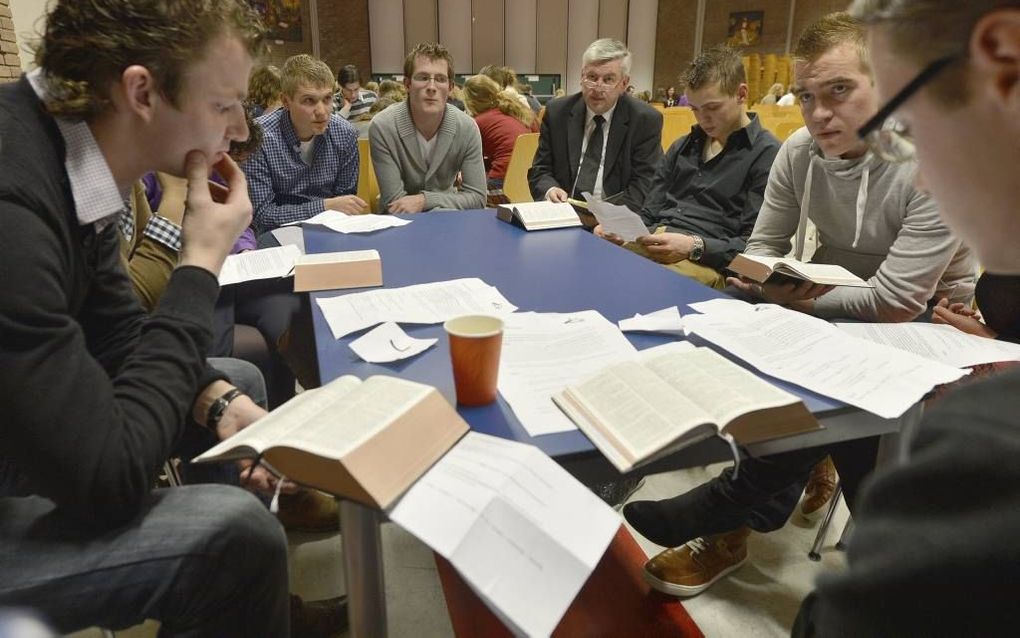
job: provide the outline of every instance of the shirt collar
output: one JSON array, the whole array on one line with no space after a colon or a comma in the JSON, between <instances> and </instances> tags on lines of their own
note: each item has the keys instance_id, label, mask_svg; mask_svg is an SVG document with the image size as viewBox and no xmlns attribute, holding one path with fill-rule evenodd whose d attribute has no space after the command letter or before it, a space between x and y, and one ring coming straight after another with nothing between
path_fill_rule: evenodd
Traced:
<instances>
[{"instance_id":1,"label":"shirt collar","mask_svg":"<svg viewBox=\"0 0 1020 638\"><path fill-rule=\"evenodd\" d=\"M105 226L126 208L126 195L119 192L111 171L88 125L83 121L73 121L56 116L55 120L66 146L65 167L70 185L77 219L81 226L103 221ZM28 80L39 99L45 101L47 93L41 68L28 73Z\"/></svg>"},{"instance_id":2,"label":"shirt collar","mask_svg":"<svg viewBox=\"0 0 1020 638\"><path fill-rule=\"evenodd\" d=\"M602 115L605 120L605 126L608 126L611 122L613 114L619 103L618 101L614 106L604 113ZM596 114L591 109L586 106L586 114L585 127L587 128L591 123Z\"/></svg>"},{"instance_id":3,"label":"shirt collar","mask_svg":"<svg viewBox=\"0 0 1020 638\"><path fill-rule=\"evenodd\" d=\"M763 129L758 114L749 112L747 114L750 120L748 125L732 133L725 143L727 145L731 144L731 140L735 143L740 143L745 146L751 147L755 144ZM699 125L694 125L687 141L688 145L693 142L707 139L707 135Z\"/></svg>"}]
</instances>

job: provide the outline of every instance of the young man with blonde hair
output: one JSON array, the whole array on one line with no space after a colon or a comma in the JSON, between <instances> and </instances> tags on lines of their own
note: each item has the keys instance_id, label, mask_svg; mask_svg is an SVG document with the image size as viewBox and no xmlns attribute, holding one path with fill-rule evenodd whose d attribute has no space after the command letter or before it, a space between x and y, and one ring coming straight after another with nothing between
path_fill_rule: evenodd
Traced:
<instances>
[{"instance_id":1,"label":"young man with blonde hair","mask_svg":"<svg viewBox=\"0 0 1020 638\"><path fill-rule=\"evenodd\" d=\"M639 237L625 246L683 275L715 288L724 288L725 278L722 272L735 256L743 250L757 218L772 164L780 145L779 141L761 125L757 115L746 112L748 90L742 60L737 52L723 45L702 52L691 63L682 78L688 103L698 122L691 132L673 143L657 171L641 212L642 219L653 233ZM619 237L606 235L596 226L595 233L621 245Z\"/></svg>"},{"instance_id":2,"label":"young man with blonde hair","mask_svg":"<svg viewBox=\"0 0 1020 638\"><path fill-rule=\"evenodd\" d=\"M253 227L259 236L290 222L301 221L325 210L334 210L349 214L368 213L368 205L357 196L359 161L356 129L340 116L333 113L334 74L325 63L306 54L289 57L282 68L282 108L259 118L264 134L263 146L243 164L253 208Z\"/></svg>"},{"instance_id":3,"label":"young man with blonde hair","mask_svg":"<svg viewBox=\"0 0 1020 638\"><path fill-rule=\"evenodd\" d=\"M243 174L227 155L230 143L248 137L242 102L253 61L263 49L263 29L250 7L238 0L181 0L173 3L122 0L58 1L50 9L36 58L40 69L0 88L0 213L0 270L5 276L0 302L0 576L0 607L32 607L63 633L95 625L118 629L152 618L160 621L164 634L216 636L289 635L286 542L278 524L254 496L235 487L206 485L152 491L156 476L186 429L205 427L224 439L266 413L205 363L218 271L252 213ZM120 261L118 220L132 184L151 169L188 177L187 211L183 218L181 258L151 316L146 318ZM227 195L214 198L207 180L213 166L227 182ZM260 471L264 488L276 481Z\"/></svg>"},{"instance_id":4,"label":"young man with blonde hair","mask_svg":"<svg viewBox=\"0 0 1020 638\"><path fill-rule=\"evenodd\" d=\"M438 209L480 209L485 207L487 190L480 132L471 117L447 103L454 81L453 57L444 46L433 43L422 43L415 46L404 61L404 84L408 93L407 99L390 106L375 116L369 131L372 161L380 188L380 209L390 213L415 213Z\"/></svg>"},{"instance_id":5,"label":"young man with blonde hair","mask_svg":"<svg viewBox=\"0 0 1020 638\"><path fill-rule=\"evenodd\" d=\"M1016 597L1020 568L1017 540L1020 535L1020 425L1020 374L1012 370L959 388L934 406L915 429L904 433L899 463L879 470L862 493L848 550L846 569L820 579L817 590L805 601L793 632L794 636L1013 636L1020 621ZM1002 276L1019 276L1020 184L1016 175L1020 160L1020 2L1012 0L856 0L849 10L868 25L871 59L883 108L858 131L877 153L899 162L917 154L918 180L938 200L942 217L974 250L987 271Z\"/></svg>"},{"instance_id":6,"label":"young man with blonde hair","mask_svg":"<svg viewBox=\"0 0 1020 638\"><path fill-rule=\"evenodd\" d=\"M608 38L594 41L583 54L579 93L549 102L541 126L538 148L528 176L533 199L564 202L569 198L580 199L583 192L640 210L652 185L655 172L663 156L661 145L662 115L650 106L626 94L630 81L630 53L622 42Z\"/></svg>"}]
</instances>

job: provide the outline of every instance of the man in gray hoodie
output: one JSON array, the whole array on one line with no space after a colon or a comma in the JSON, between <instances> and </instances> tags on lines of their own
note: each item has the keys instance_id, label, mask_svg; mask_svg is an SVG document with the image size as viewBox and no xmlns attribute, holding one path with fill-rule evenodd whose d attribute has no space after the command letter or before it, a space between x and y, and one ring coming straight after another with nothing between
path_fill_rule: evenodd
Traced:
<instances>
[{"instance_id":1,"label":"man in gray hoodie","mask_svg":"<svg viewBox=\"0 0 1020 638\"><path fill-rule=\"evenodd\" d=\"M825 318L852 318L867 321L910 321L922 314L933 300L945 297L951 302L970 302L976 279L976 261L940 220L934 201L913 186L917 163L895 164L878 158L857 135L857 130L879 110L861 24L843 12L827 16L806 29L796 46L795 89L807 125L786 141L773 164L763 205L745 252L758 255L783 256L791 250L791 238L797 236L797 257L801 256L807 219L813 220L819 232L819 247L813 261L840 265L874 284L874 288L835 288L804 283L754 284L731 278L729 283L755 300L781 304ZM737 477L729 467L718 478L670 500L630 502L623 511L629 523L646 538L669 548L651 559L645 567L646 580L657 590L679 596L696 595L746 561L749 531L769 532L784 526L811 469L831 453L838 468L846 501L853 508L858 485L874 464L877 439L873 438L744 461Z\"/></svg>"}]
</instances>

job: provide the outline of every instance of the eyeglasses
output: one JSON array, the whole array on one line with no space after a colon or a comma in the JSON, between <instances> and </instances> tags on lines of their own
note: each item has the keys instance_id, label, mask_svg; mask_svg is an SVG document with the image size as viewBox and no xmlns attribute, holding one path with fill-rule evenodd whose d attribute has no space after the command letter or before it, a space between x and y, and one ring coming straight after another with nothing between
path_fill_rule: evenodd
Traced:
<instances>
[{"instance_id":1,"label":"eyeglasses","mask_svg":"<svg viewBox=\"0 0 1020 638\"><path fill-rule=\"evenodd\" d=\"M884 160L896 163L911 160L914 156L914 147L908 126L892 115L921 88L948 66L963 57L959 54L952 54L935 60L927 66L894 96L867 122L858 131L858 137L865 141L873 152Z\"/></svg>"},{"instance_id":2,"label":"eyeglasses","mask_svg":"<svg viewBox=\"0 0 1020 638\"><path fill-rule=\"evenodd\" d=\"M425 86L426 85L433 81L438 85L449 85L449 78L447 75L439 74L432 75L425 73L417 73L412 76L412 80L417 84Z\"/></svg>"},{"instance_id":3,"label":"eyeglasses","mask_svg":"<svg viewBox=\"0 0 1020 638\"><path fill-rule=\"evenodd\" d=\"M583 77L581 82L586 88L606 90L615 86L619 83L620 79L613 75L608 75L600 78L599 76L593 74Z\"/></svg>"}]
</instances>

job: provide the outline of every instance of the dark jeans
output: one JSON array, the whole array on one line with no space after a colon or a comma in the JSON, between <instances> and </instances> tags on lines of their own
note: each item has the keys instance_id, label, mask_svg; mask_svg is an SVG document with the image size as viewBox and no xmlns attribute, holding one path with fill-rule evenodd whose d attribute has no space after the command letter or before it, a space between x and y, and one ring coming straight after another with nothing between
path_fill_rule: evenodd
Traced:
<instances>
[{"instance_id":1,"label":"dark jeans","mask_svg":"<svg viewBox=\"0 0 1020 638\"><path fill-rule=\"evenodd\" d=\"M136 517L127 525L108 531L97 531L57 513L52 502L39 496L0 498L0 606L25 607L37 610L62 633L93 626L121 629L151 618L161 622L160 636L212 637L289 636L289 609L286 540L278 522L255 497L244 491L230 486L204 485L155 490Z\"/></svg>"}]
</instances>

